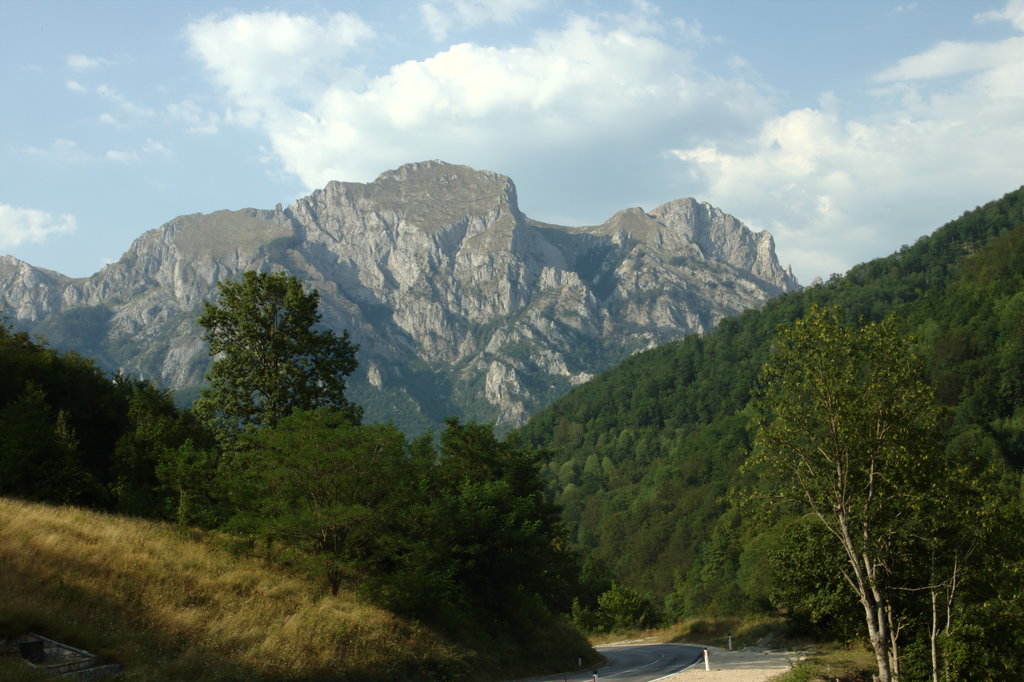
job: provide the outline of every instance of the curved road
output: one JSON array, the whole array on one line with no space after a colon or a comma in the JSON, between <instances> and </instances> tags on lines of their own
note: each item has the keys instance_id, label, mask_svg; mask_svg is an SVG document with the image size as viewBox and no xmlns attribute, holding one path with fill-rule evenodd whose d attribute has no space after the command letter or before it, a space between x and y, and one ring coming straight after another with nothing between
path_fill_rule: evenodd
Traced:
<instances>
[{"instance_id":1,"label":"curved road","mask_svg":"<svg viewBox=\"0 0 1024 682\"><path fill-rule=\"evenodd\" d=\"M678 644L651 644L649 645L621 645L599 646L595 648L607 659L607 663L597 670L598 680L611 680L615 682L650 682L683 670L703 660L703 647ZM590 682L593 678L593 671L583 671L533 679L537 682Z\"/></svg>"}]
</instances>

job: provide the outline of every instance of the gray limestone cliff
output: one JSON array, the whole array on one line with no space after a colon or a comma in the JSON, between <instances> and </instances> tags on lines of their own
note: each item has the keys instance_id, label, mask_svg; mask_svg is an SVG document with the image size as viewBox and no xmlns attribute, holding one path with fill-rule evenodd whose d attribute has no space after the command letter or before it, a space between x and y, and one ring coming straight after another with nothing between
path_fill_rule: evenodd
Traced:
<instances>
[{"instance_id":1,"label":"gray limestone cliff","mask_svg":"<svg viewBox=\"0 0 1024 682\"><path fill-rule=\"evenodd\" d=\"M323 322L334 330L348 329L359 346L360 369L351 383L351 396L365 406L369 421L392 420L412 432L436 425L451 414L514 426L548 402L634 352L689 334L709 331L720 319L759 305L772 296L800 288L790 272L778 266L771 234L754 232L718 209L690 198L671 201L647 212L639 208L624 209L599 226L571 228L534 222L519 211L514 183L503 175L435 161L404 165L367 184L332 182L285 209L228 211L182 216L139 237L122 258L89 278L73 279L5 257L0 258L0 290L14 325L42 335L53 345L96 357L101 366L149 378L193 398L210 363L196 320L203 301L217 299L216 283L250 269L287 271L320 292Z\"/></svg>"}]
</instances>

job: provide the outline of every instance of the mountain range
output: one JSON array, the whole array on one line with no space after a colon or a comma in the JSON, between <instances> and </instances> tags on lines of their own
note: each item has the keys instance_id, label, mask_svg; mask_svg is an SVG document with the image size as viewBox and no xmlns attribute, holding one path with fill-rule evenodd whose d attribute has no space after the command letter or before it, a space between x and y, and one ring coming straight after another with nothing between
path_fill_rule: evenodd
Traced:
<instances>
[{"instance_id":1,"label":"mountain range","mask_svg":"<svg viewBox=\"0 0 1024 682\"><path fill-rule=\"evenodd\" d=\"M364 406L368 421L392 421L410 433L434 427L451 414L513 427L560 395L634 353L694 333L708 333L718 321L800 287L790 271L779 266L771 234L752 231L735 218L706 203L689 198L673 200L649 211L628 207L597 226L565 227L532 220L519 210L514 182L502 174L429 160L385 172L371 183L334 182L285 208L248 209L181 216L140 236L120 259L87 278L71 278L6 256L0 257L0 287L12 325L43 337L53 346L95 358L101 367L153 379L188 404L198 393L211 360L196 320L204 302L217 299L217 283L250 270L285 270L320 292L323 323L334 330L347 329L359 347L360 368L350 383L350 397Z\"/></svg>"}]
</instances>

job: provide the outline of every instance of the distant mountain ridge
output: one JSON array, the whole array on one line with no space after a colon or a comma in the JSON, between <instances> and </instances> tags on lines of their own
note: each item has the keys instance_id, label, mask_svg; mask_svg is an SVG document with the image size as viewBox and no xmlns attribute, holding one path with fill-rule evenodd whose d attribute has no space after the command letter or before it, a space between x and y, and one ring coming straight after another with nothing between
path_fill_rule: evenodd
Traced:
<instances>
[{"instance_id":1,"label":"distant mountain ridge","mask_svg":"<svg viewBox=\"0 0 1024 682\"><path fill-rule=\"evenodd\" d=\"M638 208L624 209L599 226L573 228L539 223L520 213L514 183L505 175L431 160L387 171L370 183L332 182L291 206L182 216L140 236L121 259L89 277L76 279L0 256L0 288L15 326L43 335L51 344L97 358L101 366L151 378L187 396L194 396L210 363L196 320L203 301L216 299L216 282L237 277L245 270L285 270L320 292L324 325L349 330L359 347L360 369L351 384L351 396L365 406L370 421L392 420L411 431L430 427L451 414L512 426L572 387L635 352L693 333L710 331L720 319L760 305L776 294L800 289L791 272L779 267L770 233L754 233L730 215L694 199L676 199L647 212Z\"/></svg>"}]
</instances>

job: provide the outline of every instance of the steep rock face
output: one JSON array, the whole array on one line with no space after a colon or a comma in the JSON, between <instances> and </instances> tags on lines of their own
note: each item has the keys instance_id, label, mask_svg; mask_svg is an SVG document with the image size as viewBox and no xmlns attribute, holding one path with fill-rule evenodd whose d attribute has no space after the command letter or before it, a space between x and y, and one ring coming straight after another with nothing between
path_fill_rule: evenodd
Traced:
<instances>
[{"instance_id":1,"label":"steep rock face","mask_svg":"<svg viewBox=\"0 0 1024 682\"><path fill-rule=\"evenodd\" d=\"M634 352L691 333L709 331L720 318L759 305L773 295L799 288L791 273L778 267L771 234L753 232L724 212L689 198L668 202L648 213L638 208L623 210L599 226L570 228L534 222L519 212L513 181L499 174L434 161L404 165L367 184L332 182L286 209L229 211L181 217L141 236L121 259L89 278L73 280L5 257L0 260L0 285L17 325L45 335L52 343L96 356L103 365L153 378L192 397L210 363L195 320L203 301L216 299L216 283L250 269L284 269L319 290L324 323L334 329L348 329L361 348L351 391L373 420L391 419L412 431L437 424L450 413L514 426L542 405Z\"/></svg>"}]
</instances>

